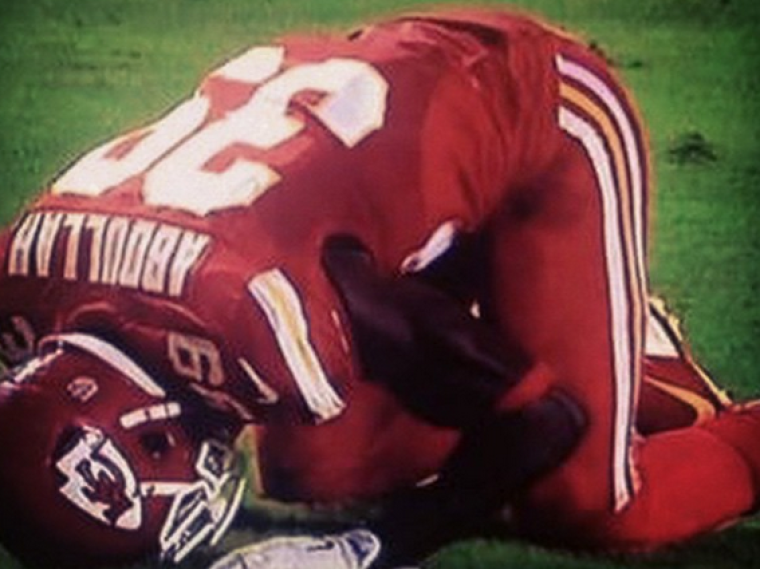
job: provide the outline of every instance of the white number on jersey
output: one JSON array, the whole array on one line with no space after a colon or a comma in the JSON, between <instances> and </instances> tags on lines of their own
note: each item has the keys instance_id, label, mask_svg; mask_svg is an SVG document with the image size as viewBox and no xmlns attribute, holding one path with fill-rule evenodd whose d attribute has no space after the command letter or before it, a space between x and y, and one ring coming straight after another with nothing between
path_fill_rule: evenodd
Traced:
<instances>
[{"instance_id":1,"label":"white number on jersey","mask_svg":"<svg viewBox=\"0 0 760 569\"><path fill-rule=\"evenodd\" d=\"M263 150L271 149L296 137L304 128L303 122L287 113L289 102L300 92L311 90L326 94L325 98L312 111L317 119L347 147L353 147L384 124L388 89L387 81L368 63L353 59L334 58L322 62L299 65L283 70L285 54L281 47L260 47L251 50L217 70L213 75L258 86L247 102L216 120L208 121L211 104L207 97L200 93L180 105L156 123L105 144L86 155L56 181L52 193L97 196L135 176L146 173L142 197L147 205L171 207L202 216L214 211L250 205L280 179L279 173L263 162L251 160L239 155L221 172L210 171L205 166L236 145L245 145Z\"/></svg>"}]
</instances>

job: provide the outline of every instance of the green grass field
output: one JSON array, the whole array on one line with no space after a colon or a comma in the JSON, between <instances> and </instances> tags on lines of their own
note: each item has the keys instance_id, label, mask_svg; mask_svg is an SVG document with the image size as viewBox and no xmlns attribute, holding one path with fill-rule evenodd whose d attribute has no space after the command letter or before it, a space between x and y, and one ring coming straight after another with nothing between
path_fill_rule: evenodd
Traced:
<instances>
[{"instance_id":1,"label":"green grass field","mask_svg":"<svg viewBox=\"0 0 760 569\"><path fill-rule=\"evenodd\" d=\"M596 42L612 58L638 98L651 134L657 189L651 258L653 287L666 296L684 320L695 351L713 373L739 397L760 393L760 351L753 343L760 334L760 95L760 4L753 0L523 0L512 3L543 14ZM1 3L0 14L0 223L9 223L33 193L69 161L98 142L156 116L192 91L197 80L225 57L288 30L343 29L365 19L431 3L420 0L27 0ZM439 553L426 566L444 569L571 568L760 568L760 524L750 521L726 531L668 551L637 558L580 557L510 542L461 542ZM0 569L22 568L0 549ZM243 542L251 535L237 530L226 544ZM188 567L204 567L204 560L194 560ZM705 492L720 492L721 488L704 488Z\"/></svg>"}]
</instances>

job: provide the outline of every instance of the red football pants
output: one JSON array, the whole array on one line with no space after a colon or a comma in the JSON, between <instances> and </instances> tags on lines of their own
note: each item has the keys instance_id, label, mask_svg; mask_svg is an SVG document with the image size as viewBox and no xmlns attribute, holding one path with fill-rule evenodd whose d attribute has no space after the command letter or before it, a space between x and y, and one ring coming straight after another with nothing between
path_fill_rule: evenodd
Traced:
<instances>
[{"instance_id":1,"label":"red football pants","mask_svg":"<svg viewBox=\"0 0 760 569\"><path fill-rule=\"evenodd\" d=\"M759 469L760 442L760 421L732 430L730 413L716 419L716 424L657 434L641 440L633 429L641 373L647 304L645 251L647 188L646 144L628 98L597 57L568 42L555 60L558 85L557 134L560 149L545 177L523 190L525 207L507 209L494 225L492 310L508 344L527 352L546 371L528 379L525 389L542 374L552 386L568 392L584 407L588 420L588 431L576 452L562 467L536 484L518 510L528 532L555 540L612 548L646 549L714 529L750 511L756 500L752 461Z\"/></svg>"}]
</instances>

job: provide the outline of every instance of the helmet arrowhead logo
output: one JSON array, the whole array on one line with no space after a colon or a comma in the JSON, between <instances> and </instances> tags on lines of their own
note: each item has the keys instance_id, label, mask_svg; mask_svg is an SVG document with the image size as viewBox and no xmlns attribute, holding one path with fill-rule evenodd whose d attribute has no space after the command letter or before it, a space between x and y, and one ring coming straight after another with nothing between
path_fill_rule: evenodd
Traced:
<instances>
[{"instance_id":1,"label":"helmet arrowhead logo","mask_svg":"<svg viewBox=\"0 0 760 569\"><path fill-rule=\"evenodd\" d=\"M96 475L93 471L93 464L89 461L82 461L76 468L86 485L81 489L84 496L95 504L103 504L107 506L102 515L114 526L120 517L132 507L132 503L126 493L126 484L123 476L115 466L111 464L109 470L99 470ZM101 464L107 464L106 460L102 460Z\"/></svg>"},{"instance_id":2,"label":"helmet arrowhead logo","mask_svg":"<svg viewBox=\"0 0 760 569\"><path fill-rule=\"evenodd\" d=\"M112 442L97 429L84 428L74 445L56 464L57 470L67 479L58 491L76 506L94 518L108 526L126 530L136 530L142 525L142 505L135 474L125 458Z\"/></svg>"}]
</instances>

